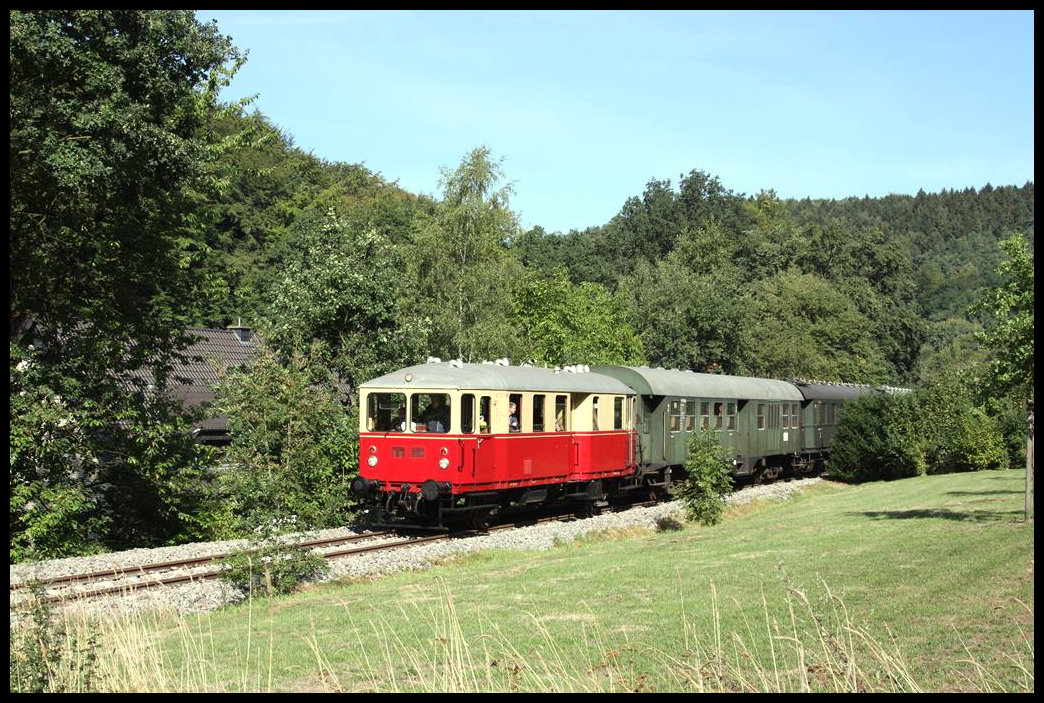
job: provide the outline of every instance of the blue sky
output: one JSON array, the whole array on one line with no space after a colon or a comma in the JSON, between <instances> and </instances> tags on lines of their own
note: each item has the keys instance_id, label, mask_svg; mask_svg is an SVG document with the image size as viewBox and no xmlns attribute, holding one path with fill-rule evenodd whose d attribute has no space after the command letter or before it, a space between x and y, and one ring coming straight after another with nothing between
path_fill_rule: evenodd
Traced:
<instances>
[{"instance_id":1,"label":"blue sky","mask_svg":"<svg viewBox=\"0 0 1044 703\"><path fill-rule=\"evenodd\" d=\"M254 105L302 149L326 160L359 163L411 192L440 196L440 169L454 170L472 148L487 146L514 189L511 206L523 226L561 232L605 224L652 179L677 182L694 169L717 177L725 189L747 195L773 189L781 198L844 198L1024 184L1034 179L1034 11L432 11L196 10L200 21L213 20L249 58L221 97L229 101L256 94Z\"/></svg>"}]
</instances>

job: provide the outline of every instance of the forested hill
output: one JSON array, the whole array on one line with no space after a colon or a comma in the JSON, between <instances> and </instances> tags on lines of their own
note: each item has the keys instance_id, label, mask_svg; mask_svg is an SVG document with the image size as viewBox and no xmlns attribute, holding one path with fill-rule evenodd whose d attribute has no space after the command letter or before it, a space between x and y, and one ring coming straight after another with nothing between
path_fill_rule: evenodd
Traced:
<instances>
[{"instance_id":1,"label":"forested hill","mask_svg":"<svg viewBox=\"0 0 1044 703\"><path fill-rule=\"evenodd\" d=\"M936 359L935 354L972 353L976 324L968 312L984 287L994 284L997 266L1004 256L997 242L1016 232L1033 241L1033 183L839 200L779 200L771 188L752 196L734 193L716 177L695 169L677 181L655 180L624 203L610 222L567 233L549 233L538 227L522 233L509 222L495 236L503 252L486 262L494 267L516 266L512 301L493 293L488 308L504 313L500 322L445 318L457 331L430 329L418 347L437 355L457 356L461 336L502 334L514 343L504 346L473 339L467 344L512 357L564 363L597 353L588 346L532 338L532 328L549 325L519 313L519 307L568 298L590 310L600 300L627 332L613 342L624 356L664 366L779 376L802 375L853 381L909 383L954 359ZM330 163L297 148L260 113L229 118L223 130L252 134L245 147L226 153L222 168L230 183L209 205L207 242L214 252L207 265L220 287L201 310L196 324L219 326L241 319L271 322L286 267L304 266L302 245L321 220L334 213L344 229L376 231L401 257L404 271L423 261L438 265L440 253L420 250L451 198L478 197L510 215L509 191L498 192L499 165L487 149L464 156L457 171L444 170L444 185L452 190L454 177L486 177L477 193L448 193L444 202L406 192L394 184L394 174L378 175L357 164ZM417 268L398 295L404 300L423 294L423 272ZM471 264L480 265L485 255L477 249Z\"/></svg>"}]
</instances>

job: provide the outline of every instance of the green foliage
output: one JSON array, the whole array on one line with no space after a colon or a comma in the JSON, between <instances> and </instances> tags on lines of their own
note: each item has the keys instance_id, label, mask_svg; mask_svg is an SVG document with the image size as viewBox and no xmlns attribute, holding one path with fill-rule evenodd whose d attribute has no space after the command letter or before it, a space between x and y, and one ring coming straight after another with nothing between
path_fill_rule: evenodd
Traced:
<instances>
[{"instance_id":1,"label":"green foliage","mask_svg":"<svg viewBox=\"0 0 1044 703\"><path fill-rule=\"evenodd\" d=\"M749 347L750 308L742 282L732 266L705 272L692 260L696 256L692 248L669 255L655 264L639 262L632 275L621 281L620 288L627 301L630 322L640 337L651 364L671 368L711 371L719 368L731 373L744 371L740 365Z\"/></svg>"},{"instance_id":2,"label":"green foliage","mask_svg":"<svg viewBox=\"0 0 1044 703\"><path fill-rule=\"evenodd\" d=\"M298 546L283 535L297 530L294 520L284 521L258 525L248 546L220 560L220 564L223 568L221 579L247 596L272 596L290 593L298 589L303 582L324 576L329 570L324 558L309 549Z\"/></svg>"},{"instance_id":3,"label":"green foliage","mask_svg":"<svg viewBox=\"0 0 1044 703\"><path fill-rule=\"evenodd\" d=\"M193 215L194 194L211 186L208 168L217 151L217 139L208 128L220 109L216 93L239 64L239 53L213 24L197 24L193 11L105 10L11 10L10 121L11 130L10 287L12 361L11 558L70 555L107 547L159 545L194 533L191 517L201 456L188 439L186 423L165 399L172 359L189 343L183 330L208 284L198 264L205 253Z\"/></svg>"},{"instance_id":4,"label":"green foliage","mask_svg":"<svg viewBox=\"0 0 1044 703\"><path fill-rule=\"evenodd\" d=\"M82 634L82 639L71 635L62 620L55 615L51 606L44 601L44 586L38 583L32 585L29 599L18 608L18 621L10 627L9 672L11 693L82 693L95 692L98 654L97 636L91 629Z\"/></svg>"},{"instance_id":5,"label":"green foliage","mask_svg":"<svg viewBox=\"0 0 1044 703\"><path fill-rule=\"evenodd\" d=\"M352 389L365 380L416 361L423 354L428 325L409 305L411 293L408 279L402 274L406 266L404 252L368 222L328 213L318 219L302 221L292 235L282 270L272 287L272 297L264 323L266 340L286 357L295 347L321 343L312 353L324 352L320 358Z\"/></svg>"},{"instance_id":6,"label":"green foliage","mask_svg":"<svg viewBox=\"0 0 1044 703\"><path fill-rule=\"evenodd\" d=\"M292 520L304 530L347 525L352 519L350 480L357 468L357 437L353 404L342 405L341 391L324 364L318 346L307 352L293 351L284 363L270 349L262 347L252 367L232 371L217 390L217 405L227 416L231 441L216 479L223 505L212 529L221 537L244 537L261 526Z\"/></svg>"},{"instance_id":7,"label":"green foliage","mask_svg":"<svg viewBox=\"0 0 1044 703\"><path fill-rule=\"evenodd\" d=\"M1009 463L1003 435L991 418L978 408L964 408L957 417L952 420L950 431L935 444L929 447L927 459L928 465L928 473L953 473L957 472L1002 469L1008 468Z\"/></svg>"},{"instance_id":8,"label":"green foliage","mask_svg":"<svg viewBox=\"0 0 1044 703\"><path fill-rule=\"evenodd\" d=\"M514 254L506 245L518 231L516 217L509 209L511 185L498 186L503 177L500 162L492 160L488 148L482 147L468 153L454 172L443 169L440 182L444 196L430 215L418 217L409 259L410 278L416 282L416 296L411 305L431 323L429 352L435 356L477 361L502 357L517 357L519 345L511 322L513 290L522 272Z\"/></svg>"},{"instance_id":9,"label":"green foliage","mask_svg":"<svg viewBox=\"0 0 1044 703\"><path fill-rule=\"evenodd\" d=\"M196 519L206 502L204 483L208 458L206 449L192 440L187 419L163 395L129 388L101 369L79 368L70 373L67 366L48 362L35 348L10 343L10 554L13 561L80 555L106 549L157 546L201 537L204 529ZM81 379L91 379L88 396Z\"/></svg>"},{"instance_id":10,"label":"green foliage","mask_svg":"<svg viewBox=\"0 0 1044 703\"><path fill-rule=\"evenodd\" d=\"M788 270L754 284L753 304L757 323L753 326L750 367L756 375L773 378L789 378L794 377L864 383L883 383L893 378L871 322L844 293L831 283L814 275Z\"/></svg>"},{"instance_id":11,"label":"green foliage","mask_svg":"<svg viewBox=\"0 0 1044 703\"><path fill-rule=\"evenodd\" d=\"M596 283L570 284L564 268L558 268L551 279L529 273L521 279L514 292L515 315L520 334L525 341L520 358L551 366L561 366L580 363L591 364L644 364L645 360L640 340L626 320L626 313L620 297L609 293Z\"/></svg>"},{"instance_id":12,"label":"green foliage","mask_svg":"<svg viewBox=\"0 0 1044 703\"><path fill-rule=\"evenodd\" d=\"M672 489L673 496L684 503L688 518L704 525L715 525L723 519L725 504L725 497L733 490L733 481L731 471L731 454L721 445L714 432L694 432L689 441L688 456L685 466L686 479Z\"/></svg>"},{"instance_id":13,"label":"green foliage","mask_svg":"<svg viewBox=\"0 0 1044 703\"><path fill-rule=\"evenodd\" d=\"M926 445L918 415L919 409L913 396L906 394L894 395L876 394L861 397L848 404L841 413L831 449L829 468L831 476L843 481L857 483L876 480L889 480L924 475L927 470L925 457Z\"/></svg>"},{"instance_id":14,"label":"green foliage","mask_svg":"<svg viewBox=\"0 0 1044 703\"><path fill-rule=\"evenodd\" d=\"M999 285L984 292L981 300L975 309L987 313L990 318L980 338L984 347L992 354L992 369L993 383L999 393L1010 393L1022 399L1032 398L1034 387L1034 277L1033 256L1024 237L1015 235L1001 242L1001 247L1010 257L999 265L998 274L1002 279Z\"/></svg>"}]
</instances>

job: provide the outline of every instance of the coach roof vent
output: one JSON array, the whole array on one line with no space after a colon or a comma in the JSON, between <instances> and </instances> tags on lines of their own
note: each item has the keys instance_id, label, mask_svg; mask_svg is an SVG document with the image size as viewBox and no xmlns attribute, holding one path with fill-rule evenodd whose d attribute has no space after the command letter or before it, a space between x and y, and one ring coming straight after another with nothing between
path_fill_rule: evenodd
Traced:
<instances>
[{"instance_id":1,"label":"coach roof vent","mask_svg":"<svg viewBox=\"0 0 1044 703\"><path fill-rule=\"evenodd\" d=\"M237 325L226 328L233 333L241 345L252 346L251 338L252 334L251 328L242 326L241 318L239 318L237 324Z\"/></svg>"}]
</instances>

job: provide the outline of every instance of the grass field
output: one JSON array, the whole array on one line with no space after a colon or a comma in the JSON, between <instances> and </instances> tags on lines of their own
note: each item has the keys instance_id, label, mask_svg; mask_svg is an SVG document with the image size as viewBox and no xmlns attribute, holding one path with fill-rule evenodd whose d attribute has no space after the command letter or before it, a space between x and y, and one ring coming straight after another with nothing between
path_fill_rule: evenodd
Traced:
<instances>
[{"instance_id":1,"label":"grass field","mask_svg":"<svg viewBox=\"0 0 1044 703\"><path fill-rule=\"evenodd\" d=\"M490 552L464 557L431 570L351 583L324 584L293 595L186 618L157 613L93 625L102 654L91 677L95 688L111 691L328 692L577 692L822 691L1031 692L1034 688L1034 524L1023 522L1024 470L925 477L855 486L823 482L784 503L762 502L729 510L718 526L599 535L542 552Z\"/></svg>"}]
</instances>

